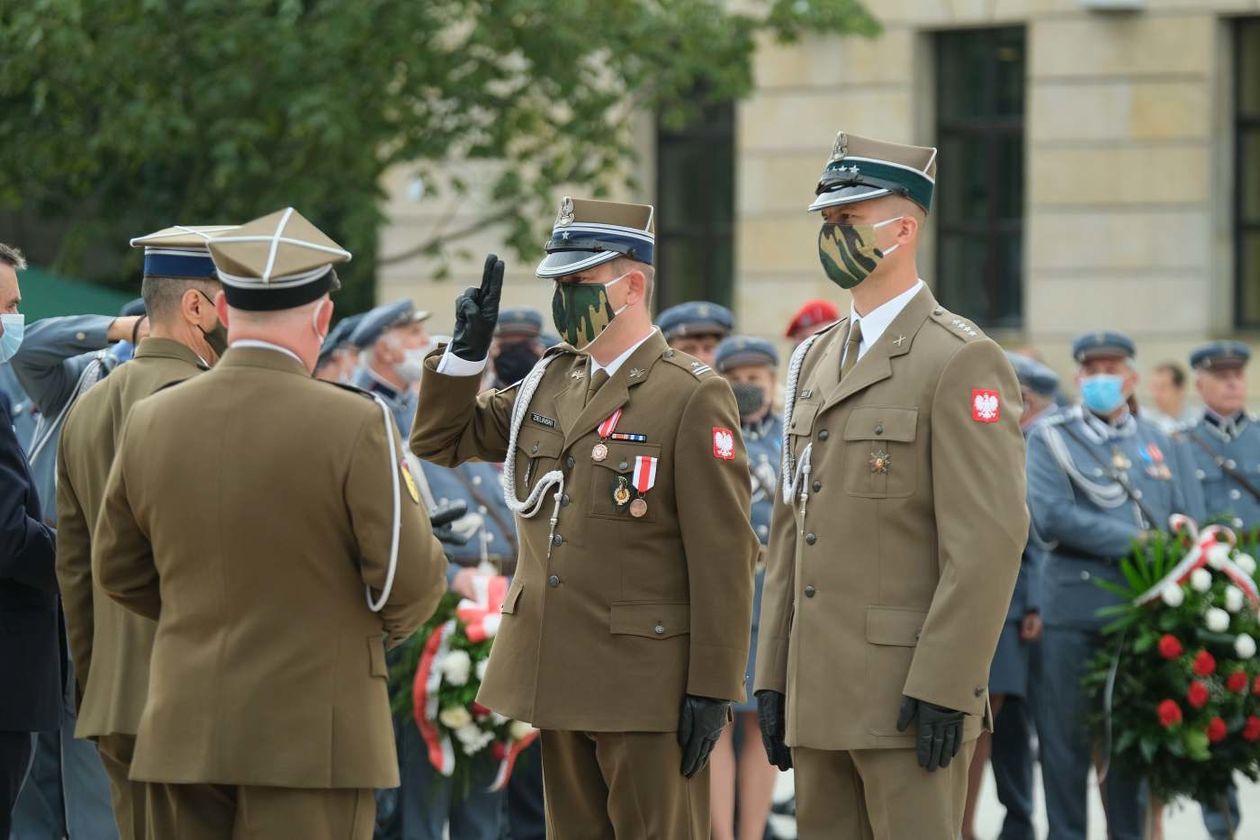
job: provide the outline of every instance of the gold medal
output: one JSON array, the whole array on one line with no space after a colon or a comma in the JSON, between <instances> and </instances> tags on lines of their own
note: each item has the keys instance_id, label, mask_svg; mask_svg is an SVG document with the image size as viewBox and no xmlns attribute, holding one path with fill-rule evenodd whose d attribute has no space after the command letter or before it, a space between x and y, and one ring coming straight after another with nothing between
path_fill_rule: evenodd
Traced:
<instances>
[{"instance_id":1,"label":"gold medal","mask_svg":"<svg viewBox=\"0 0 1260 840\"><path fill-rule=\"evenodd\" d=\"M596 444L595 444L591 452L592 459L597 462L603 462L608 456L608 447L602 441Z\"/></svg>"},{"instance_id":2,"label":"gold medal","mask_svg":"<svg viewBox=\"0 0 1260 840\"><path fill-rule=\"evenodd\" d=\"M640 518L644 516L647 512L647 504L645 500L641 498L636 498L630 505L629 512L633 517Z\"/></svg>"},{"instance_id":3,"label":"gold medal","mask_svg":"<svg viewBox=\"0 0 1260 840\"><path fill-rule=\"evenodd\" d=\"M620 483L614 491L613 498L616 505L620 507L625 505L631 500L631 494L629 488L624 483Z\"/></svg>"},{"instance_id":4,"label":"gold medal","mask_svg":"<svg viewBox=\"0 0 1260 840\"><path fill-rule=\"evenodd\" d=\"M888 452L881 450L872 451L869 462L870 468L872 473L887 473L890 467L891 457Z\"/></svg>"},{"instance_id":5,"label":"gold medal","mask_svg":"<svg viewBox=\"0 0 1260 840\"><path fill-rule=\"evenodd\" d=\"M1128 470L1132 465L1131 461L1126 457L1119 447L1113 447L1112 454L1112 459L1113 467L1117 470Z\"/></svg>"}]
</instances>

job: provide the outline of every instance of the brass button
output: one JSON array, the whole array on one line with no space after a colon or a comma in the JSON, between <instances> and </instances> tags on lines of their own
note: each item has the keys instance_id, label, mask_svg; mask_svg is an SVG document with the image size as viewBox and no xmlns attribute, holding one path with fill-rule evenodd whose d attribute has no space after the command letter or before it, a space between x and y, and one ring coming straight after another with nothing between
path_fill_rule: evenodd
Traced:
<instances>
[{"instance_id":1,"label":"brass button","mask_svg":"<svg viewBox=\"0 0 1260 840\"><path fill-rule=\"evenodd\" d=\"M815 480L812 484L812 488L813 492L820 492L822 485L821 481Z\"/></svg>"},{"instance_id":2,"label":"brass button","mask_svg":"<svg viewBox=\"0 0 1260 840\"><path fill-rule=\"evenodd\" d=\"M811 585L807 585L804 589L804 593L807 598L813 598L816 593L815 587Z\"/></svg>"},{"instance_id":3,"label":"brass button","mask_svg":"<svg viewBox=\"0 0 1260 840\"><path fill-rule=\"evenodd\" d=\"M565 462L565 466L569 469L573 469L576 463L574 457L571 455L566 457Z\"/></svg>"},{"instance_id":4,"label":"brass button","mask_svg":"<svg viewBox=\"0 0 1260 840\"><path fill-rule=\"evenodd\" d=\"M532 454L536 454L537 453L539 449L539 444L535 443L531 446L531 450L530 450Z\"/></svg>"},{"instance_id":5,"label":"brass button","mask_svg":"<svg viewBox=\"0 0 1260 840\"><path fill-rule=\"evenodd\" d=\"M653 632L657 635L663 635L666 629L663 624L657 623L653 629Z\"/></svg>"},{"instance_id":6,"label":"brass button","mask_svg":"<svg viewBox=\"0 0 1260 840\"><path fill-rule=\"evenodd\" d=\"M816 534L812 532L806 533L805 541L810 545L814 545L817 540Z\"/></svg>"},{"instance_id":7,"label":"brass button","mask_svg":"<svg viewBox=\"0 0 1260 840\"><path fill-rule=\"evenodd\" d=\"M877 435L882 435L884 431L883 423L875 425L874 432Z\"/></svg>"},{"instance_id":8,"label":"brass button","mask_svg":"<svg viewBox=\"0 0 1260 840\"><path fill-rule=\"evenodd\" d=\"M557 575L553 575L548 578L548 585L552 588L557 588L560 584L560 579Z\"/></svg>"},{"instance_id":9,"label":"brass button","mask_svg":"<svg viewBox=\"0 0 1260 840\"><path fill-rule=\"evenodd\" d=\"M818 432L818 438L820 441L824 441L828 440L829 436L829 432L827 429L823 429Z\"/></svg>"},{"instance_id":10,"label":"brass button","mask_svg":"<svg viewBox=\"0 0 1260 840\"><path fill-rule=\"evenodd\" d=\"M561 534L558 533L553 535L552 540L553 545L559 546L565 541Z\"/></svg>"},{"instance_id":11,"label":"brass button","mask_svg":"<svg viewBox=\"0 0 1260 840\"><path fill-rule=\"evenodd\" d=\"M621 472L629 469L629 463L623 460L619 463L618 468Z\"/></svg>"},{"instance_id":12,"label":"brass button","mask_svg":"<svg viewBox=\"0 0 1260 840\"><path fill-rule=\"evenodd\" d=\"M81 331L76 333L76 339L79 341L84 341L86 338L86 334Z\"/></svg>"},{"instance_id":13,"label":"brass button","mask_svg":"<svg viewBox=\"0 0 1260 840\"><path fill-rule=\"evenodd\" d=\"M560 501L562 506L567 506L570 504L571 500L570 496L566 493L567 494L563 494Z\"/></svg>"}]
</instances>

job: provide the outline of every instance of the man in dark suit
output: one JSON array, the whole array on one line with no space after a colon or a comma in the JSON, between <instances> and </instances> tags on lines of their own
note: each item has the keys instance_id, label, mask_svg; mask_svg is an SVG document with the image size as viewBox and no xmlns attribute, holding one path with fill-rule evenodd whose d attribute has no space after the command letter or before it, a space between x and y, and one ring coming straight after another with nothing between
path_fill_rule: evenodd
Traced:
<instances>
[{"instance_id":1,"label":"man in dark suit","mask_svg":"<svg viewBox=\"0 0 1260 840\"><path fill-rule=\"evenodd\" d=\"M58 728L61 669L58 623L54 532L43 523L42 512L29 467L17 440L8 409L0 403L0 671L7 687L0 695L0 838L9 836L11 812L29 768L32 753L34 732ZM0 242L0 364L8 361L20 340L24 325L18 310L20 296L16 272L26 266L21 253Z\"/></svg>"}]
</instances>

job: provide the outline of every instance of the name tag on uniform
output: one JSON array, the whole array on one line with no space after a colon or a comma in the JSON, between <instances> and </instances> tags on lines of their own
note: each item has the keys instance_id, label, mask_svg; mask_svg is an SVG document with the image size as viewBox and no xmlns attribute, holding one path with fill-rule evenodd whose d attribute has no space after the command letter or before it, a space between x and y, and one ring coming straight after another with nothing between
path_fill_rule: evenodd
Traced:
<instances>
[{"instance_id":1,"label":"name tag on uniform","mask_svg":"<svg viewBox=\"0 0 1260 840\"><path fill-rule=\"evenodd\" d=\"M530 420L541 425L551 428L556 428L556 420L552 418L534 412L530 412Z\"/></svg>"}]
</instances>

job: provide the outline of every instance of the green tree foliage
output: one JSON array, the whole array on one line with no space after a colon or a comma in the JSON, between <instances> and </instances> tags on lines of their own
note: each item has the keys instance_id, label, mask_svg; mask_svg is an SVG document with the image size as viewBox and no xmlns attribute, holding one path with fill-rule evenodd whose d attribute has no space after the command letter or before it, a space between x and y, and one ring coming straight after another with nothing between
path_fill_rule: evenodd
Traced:
<instances>
[{"instance_id":1,"label":"green tree foliage","mask_svg":"<svg viewBox=\"0 0 1260 840\"><path fill-rule=\"evenodd\" d=\"M792 41L809 32L874 34L878 25L855 0L361 0L27 0L0 4L0 207L9 219L36 219L59 234L42 258L62 270L110 280L134 276L139 257L118 247L129 237L178 220L190 224L245 220L291 203L355 252L342 302L355 309L370 302L377 230L382 220L381 174L394 164L429 161L430 173L449 160L501 160L483 219L503 223L517 251L535 251L554 210L556 186L577 183L596 195L629 178L635 112L654 111L675 124L689 118L703 102L744 97L751 88L752 55L759 35ZM439 255L465 232L449 231L406 251Z\"/></svg>"}]
</instances>

